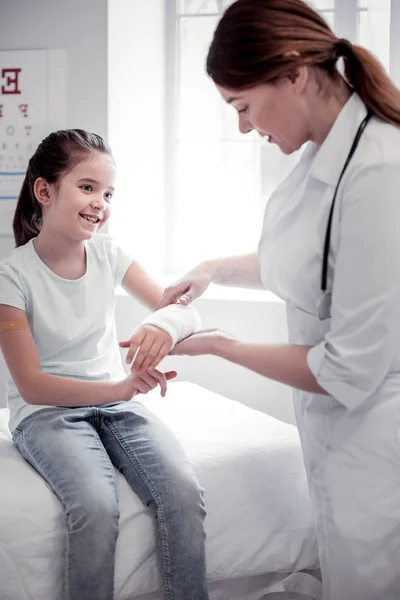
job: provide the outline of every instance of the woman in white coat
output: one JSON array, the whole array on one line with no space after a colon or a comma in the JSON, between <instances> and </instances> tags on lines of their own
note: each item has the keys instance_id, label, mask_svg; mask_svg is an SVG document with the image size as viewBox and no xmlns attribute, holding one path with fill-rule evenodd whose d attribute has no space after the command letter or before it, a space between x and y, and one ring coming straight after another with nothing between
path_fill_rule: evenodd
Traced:
<instances>
[{"instance_id":1,"label":"woman in white coat","mask_svg":"<svg viewBox=\"0 0 400 600\"><path fill-rule=\"evenodd\" d=\"M292 387L317 530L325 600L399 600L400 591L400 94L376 59L366 50L336 37L325 21L302 0L238 0L226 10L215 32L207 60L207 70L224 99L238 111L240 132L256 130L288 155L309 142L297 166L268 201L258 254L205 261L165 291L160 307L175 302L191 302L203 293L210 282L247 287L266 287L286 301L290 344L279 346L245 343L217 330L196 334L177 346L174 354L214 354ZM344 58L345 78L337 70L338 58Z\"/></svg>"}]
</instances>

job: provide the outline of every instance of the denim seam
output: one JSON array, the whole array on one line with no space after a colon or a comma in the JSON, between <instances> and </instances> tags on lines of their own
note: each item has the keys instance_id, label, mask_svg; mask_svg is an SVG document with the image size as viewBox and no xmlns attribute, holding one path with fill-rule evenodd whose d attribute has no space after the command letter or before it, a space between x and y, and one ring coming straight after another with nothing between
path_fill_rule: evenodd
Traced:
<instances>
[{"instance_id":1,"label":"denim seam","mask_svg":"<svg viewBox=\"0 0 400 600\"><path fill-rule=\"evenodd\" d=\"M24 423L29 421L35 417L40 414L40 417L44 413L46 413L52 411L56 409L61 410L69 407L59 406L46 406L48 407L41 408L30 414L26 416L18 422L17 426L14 428L14 432L16 430L22 431L20 432L23 433L21 426L24 426Z\"/></svg>"},{"instance_id":2,"label":"denim seam","mask_svg":"<svg viewBox=\"0 0 400 600\"><path fill-rule=\"evenodd\" d=\"M136 458L134 453L128 444L126 444L124 438L120 435L118 430L110 420L106 418L102 421L109 429L111 431L138 472L143 482L149 490L153 500L156 502L158 509L158 513L157 517L160 525L161 541L163 560L163 572L166 578L165 600L172 600L171 579L169 568L170 560L169 555L167 535L163 510L160 497L148 476Z\"/></svg>"},{"instance_id":3,"label":"denim seam","mask_svg":"<svg viewBox=\"0 0 400 600\"><path fill-rule=\"evenodd\" d=\"M100 450L104 451L107 456L108 456L104 446L98 436L93 436L93 441L97 446ZM66 581L70 581L70 572L69 568L70 564L70 561L68 561L66 567ZM111 483L112 483L115 494L117 498L116 490L115 479L115 474ZM68 556L69 548L67 543L66 551L66 555ZM116 540L118 536L118 532L119 528L117 528L115 536ZM71 597L69 596L69 590L66 585L67 592L68 590L67 598ZM113 466L110 460L111 465L111 469L113 472ZM119 514L117 511L117 518L119 521ZM67 510L64 509L65 515ZM68 541L68 535L67 538ZM115 572L114 575L115 578ZM118 502L118 497L117 500Z\"/></svg>"}]
</instances>

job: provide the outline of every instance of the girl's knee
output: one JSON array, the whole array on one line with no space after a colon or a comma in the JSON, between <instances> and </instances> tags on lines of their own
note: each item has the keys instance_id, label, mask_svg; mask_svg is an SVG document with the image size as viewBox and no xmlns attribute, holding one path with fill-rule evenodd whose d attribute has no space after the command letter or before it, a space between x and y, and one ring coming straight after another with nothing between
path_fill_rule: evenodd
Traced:
<instances>
[{"instance_id":1,"label":"girl's knee","mask_svg":"<svg viewBox=\"0 0 400 600\"><path fill-rule=\"evenodd\" d=\"M205 514L204 491L194 473L191 469L186 469L179 474L172 487L173 493L170 498L171 508L183 516L186 515L189 517L192 515L200 516L204 518Z\"/></svg>"},{"instance_id":2,"label":"girl's knee","mask_svg":"<svg viewBox=\"0 0 400 600\"><path fill-rule=\"evenodd\" d=\"M73 504L67 510L67 516L70 530L85 528L99 528L103 530L107 528L114 529L118 529L119 514L117 498L115 492L100 487L96 489L83 488L76 492Z\"/></svg>"}]
</instances>

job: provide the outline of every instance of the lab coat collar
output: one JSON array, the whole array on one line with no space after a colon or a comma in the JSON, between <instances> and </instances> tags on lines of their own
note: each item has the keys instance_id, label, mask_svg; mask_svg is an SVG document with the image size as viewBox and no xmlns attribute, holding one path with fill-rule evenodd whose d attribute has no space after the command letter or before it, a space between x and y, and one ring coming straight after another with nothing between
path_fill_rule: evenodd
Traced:
<instances>
[{"instance_id":1,"label":"lab coat collar","mask_svg":"<svg viewBox=\"0 0 400 600\"><path fill-rule=\"evenodd\" d=\"M309 173L311 176L332 186L336 186L359 126L367 113L367 108L357 93L354 92L342 109L327 136L322 144L316 152Z\"/></svg>"}]
</instances>

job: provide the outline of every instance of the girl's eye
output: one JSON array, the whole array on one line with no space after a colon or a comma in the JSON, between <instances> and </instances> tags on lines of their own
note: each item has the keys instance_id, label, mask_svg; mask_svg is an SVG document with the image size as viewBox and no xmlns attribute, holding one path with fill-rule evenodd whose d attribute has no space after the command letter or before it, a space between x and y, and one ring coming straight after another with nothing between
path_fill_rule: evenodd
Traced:
<instances>
[{"instance_id":1,"label":"girl's eye","mask_svg":"<svg viewBox=\"0 0 400 600\"><path fill-rule=\"evenodd\" d=\"M245 107L239 110L238 111L239 115L241 113L246 114L248 111L248 106Z\"/></svg>"},{"instance_id":2,"label":"girl's eye","mask_svg":"<svg viewBox=\"0 0 400 600\"><path fill-rule=\"evenodd\" d=\"M114 194L110 193L106 193L105 195L106 199L110 201L112 199L112 195Z\"/></svg>"},{"instance_id":3,"label":"girl's eye","mask_svg":"<svg viewBox=\"0 0 400 600\"><path fill-rule=\"evenodd\" d=\"M84 185L82 185L81 188L82 189L85 191L89 191L89 192L93 190L92 186L88 184Z\"/></svg>"}]
</instances>

